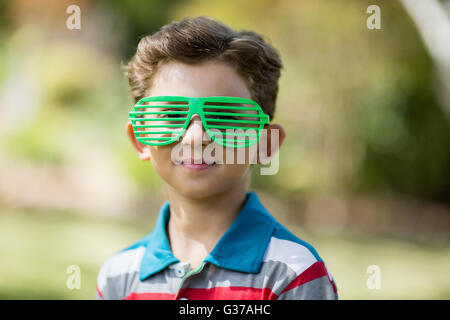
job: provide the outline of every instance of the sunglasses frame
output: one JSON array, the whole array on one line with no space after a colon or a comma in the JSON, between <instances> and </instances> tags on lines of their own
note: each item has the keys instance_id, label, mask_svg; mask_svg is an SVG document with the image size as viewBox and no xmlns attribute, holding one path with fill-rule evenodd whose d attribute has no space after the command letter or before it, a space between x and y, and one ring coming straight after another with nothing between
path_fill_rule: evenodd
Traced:
<instances>
[{"instance_id":1,"label":"sunglasses frame","mask_svg":"<svg viewBox=\"0 0 450 320\"><path fill-rule=\"evenodd\" d=\"M152 146L159 146L168 145L179 140L180 137L185 133L193 115L198 114L201 119L203 127L213 141L225 147L240 148L253 146L259 142L262 130L266 124L270 121L269 115L265 114L259 104L252 100L247 98L223 96L201 97L167 96L151 96L140 99L129 112L128 119L131 121L136 139L141 143ZM139 136L141 134L146 134L145 131L140 131L135 129L142 128L149 128L153 126L149 125L137 125L136 122L143 121L141 118L135 116L143 114L139 109L164 106L154 105L143 105L147 102L160 102L187 102L187 104L175 105L179 108L188 108L185 121L181 128L181 124L175 125L166 125L169 127L176 127L180 129L175 136L168 138L151 138ZM255 135L251 134L245 134L241 136L256 136L256 139L248 140L244 139L245 143L232 143L226 142L230 140L236 141L235 139L217 138L217 132L212 132L218 128L213 128L206 122L212 120L205 118L205 109L209 108L218 108L242 110L254 110L258 112L257 114L248 114L252 117L259 118L258 121L250 121L240 120L240 123L247 124L254 123L259 125L258 128L248 128L255 131ZM225 106L206 105L204 103L228 103L253 105L253 107ZM227 127L230 129L242 129L246 127ZM167 112L151 112L155 114L167 114ZM153 142L150 140L168 140L160 142ZM233 136L240 137L237 133ZM225 136L221 132L220 136ZM174 120L178 122L183 120ZM224 123L228 120L222 120ZM232 123L237 121L228 121ZM225 128L228 126L219 126ZM180 112L184 116L184 112Z\"/></svg>"}]
</instances>

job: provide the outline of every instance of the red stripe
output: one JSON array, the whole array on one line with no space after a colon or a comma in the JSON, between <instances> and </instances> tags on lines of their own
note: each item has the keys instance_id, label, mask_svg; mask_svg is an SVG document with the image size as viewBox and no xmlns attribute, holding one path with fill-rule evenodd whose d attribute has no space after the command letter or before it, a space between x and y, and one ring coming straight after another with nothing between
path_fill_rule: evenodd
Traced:
<instances>
[{"instance_id":1,"label":"red stripe","mask_svg":"<svg viewBox=\"0 0 450 320\"><path fill-rule=\"evenodd\" d=\"M334 293L337 293L337 289L335 285L334 281L329 280L331 281L330 282L332 285Z\"/></svg>"},{"instance_id":2,"label":"red stripe","mask_svg":"<svg viewBox=\"0 0 450 320\"><path fill-rule=\"evenodd\" d=\"M294 279L280 294L280 295L289 290L316 279L326 275L328 276L328 273L324 264L322 261L317 261L317 262L313 264L307 269ZM335 286L332 284L333 285L333 289L335 290ZM330 280L329 276L328 279Z\"/></svg>"},{"instance_id":3,"label":"red stripe","mask_svg":"<svg viewBox=\"0 0 450 320\"><path fill-rule=\"evenodd\" d=\"M173 294L165 293L140 293L132 292L123 300L171 300L175 299Z\"/></svg>"},{"instance_id":4,"label":"red stripe","mask_svg":"<svg viewBox=\"0 0 450 320\"><path fill-rule=\"evenodd\" d=\"M104 297L102 293L96 284L96 290L99 296L103 299L104 299Z\"/></svg>"},{"instance_id":5,"label":"red stripe","mask_svg":"<svg viewBox=\"0 0 450 320\"><path fill-rule=\"evenodd\" d=\"M124 300L170 300L184 298L182 297L192 300L274 300L278 298L278 296L268 288L236 287L193 288L189 288L181 289L176 296L174 294L164 293L130 293ZM336 288L334 283L329 278L326 267L322 261L318 261L312 265L292 281L280 294L318 278L327 275L335 293L336 293Z\"/></svg>"},{"instance_id":6,"label":"red stripe","mask_svg":"<svg viewBox=\"0 0 450 320\"><path fill-rule=\"evenodd\" d=\"M184 297L191 300L275 300L278 296L274 293L268 288L264 288L240 287L234 286L236 287L225 287L203 288L188 288L180 290L179 294L177 295L177 299Z\"/></svg>"}]
</instances>

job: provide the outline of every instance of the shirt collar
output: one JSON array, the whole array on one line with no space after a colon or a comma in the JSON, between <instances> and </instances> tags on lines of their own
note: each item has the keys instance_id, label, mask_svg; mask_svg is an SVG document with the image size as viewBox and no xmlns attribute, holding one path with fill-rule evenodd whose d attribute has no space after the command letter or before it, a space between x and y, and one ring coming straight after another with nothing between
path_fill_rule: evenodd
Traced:
<instances>
[{"instance_id":1,"label":"shirt collar","mask_svg":"<svg viewBox=\"0 0 450 320\"><path fill-rule=\"evenodd\" d=\"M258 273L261 267L263 257L271 236L277 223L274 217L264 208L256 194L252 192L248 192L246 196L246 202L230 227L220 239L214 248L204 260L204 262L209 262L219 267L236 271L251 273ZM150 276L162 270L172 263L180 262L173 254L170 248L165 229L170 216L170 210L169 203L165 202L161 208L154 229L148 238L147 247L142 259L139 276L141 281Z\"/></svg>"}]
</instances>

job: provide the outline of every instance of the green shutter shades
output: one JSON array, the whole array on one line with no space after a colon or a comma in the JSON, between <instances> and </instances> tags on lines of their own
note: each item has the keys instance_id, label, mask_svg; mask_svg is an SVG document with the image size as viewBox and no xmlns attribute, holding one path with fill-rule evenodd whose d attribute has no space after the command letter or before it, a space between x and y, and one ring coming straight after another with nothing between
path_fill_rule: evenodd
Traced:
<instances>
[{"instance_id":1,"label":"green shutter shades","mask_svg":"<svg viewBox=\"0 0 450 320\"><path fill-rule=\"evenodd\" d=\"M129 119L132 123L133 129L137 140L146 145L155 146L167 145L179 140L188 127L192 115L199 114L204 128L213 141L225 147L239 148L252 146L258 143L264 125L269 123L269 116L265 114L257 103L249 99L237 97L202 97L196 98L177 96L154 96L140 99L129 113Z\"/></svg>"}]
</instances>

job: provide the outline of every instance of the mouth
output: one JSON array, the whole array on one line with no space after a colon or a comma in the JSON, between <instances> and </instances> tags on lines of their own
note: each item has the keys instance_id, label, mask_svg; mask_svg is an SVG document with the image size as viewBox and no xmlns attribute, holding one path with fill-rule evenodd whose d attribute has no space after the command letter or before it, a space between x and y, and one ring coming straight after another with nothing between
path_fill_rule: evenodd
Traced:
<instances>
[{"instance_id":1,"label":"mouth","mask_svg":"<svg viewBox=\"0 0 450 320\"><path fill-rule=\"evenodd\" d=\"M196 159L198 160L193 159L189 159L187 160L183 160L180 165L184 168L189 170L198 171L205 170L215 165L217 164L215 162L211 163L207 163L202 159Z\"/></svg>"}]
</instances>

